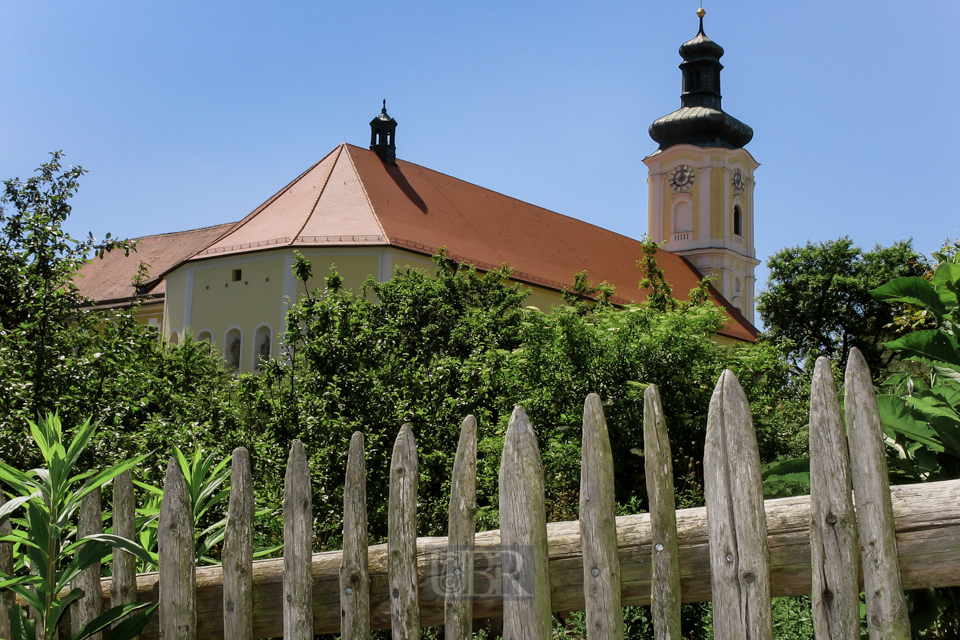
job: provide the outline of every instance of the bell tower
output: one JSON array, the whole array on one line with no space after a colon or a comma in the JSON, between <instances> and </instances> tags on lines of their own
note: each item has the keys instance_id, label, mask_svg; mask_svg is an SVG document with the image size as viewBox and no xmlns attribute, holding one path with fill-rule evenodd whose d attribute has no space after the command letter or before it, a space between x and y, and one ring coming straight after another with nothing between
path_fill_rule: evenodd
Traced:
<instances>
[{"instance_id":1,"label":"bell tower","mask_svg":"<svg viewBox=\"0 0 960 640\"><path fill-rule=\"evenodd\" d=\"M698 34L680 47L682 79L681 108L656 120L649 128L650 135L659 145L659 149L644 159L648 172L648 234L668 251L685 257L705 276L714 275L713 286L753 324L755 315L755 266L760 263L755 257L754 226L754 172L759 165L744 147L753 137L753 129L722 110L720 88L723 48L705 35L703 24L704 11L698 10L701 25Z\"/></svg>"},{"instance_id":2,"label":"bell tower","mask_svg":"<svg viewBox=\"0 0 960 640\"><path fill-rule=\"evenodd\" d=\"M386 101L384 98L382 112L374 118L370 123L371 129L371 138L370 149L376 153L385 164L396 165L396 150L395 133L397 125L397 121L388 115L386 108Z\"/></svg>"}]
</instances>

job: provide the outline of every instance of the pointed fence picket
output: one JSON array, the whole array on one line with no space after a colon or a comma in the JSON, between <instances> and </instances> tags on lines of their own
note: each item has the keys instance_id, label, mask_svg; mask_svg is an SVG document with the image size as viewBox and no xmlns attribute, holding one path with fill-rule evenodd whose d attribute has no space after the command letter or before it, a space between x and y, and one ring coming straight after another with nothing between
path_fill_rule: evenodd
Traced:
<instances>
[{"instance_id":1,"label":"pointed fence picket","mask_svg":"<svg viewBox=\"0 0 960 640\"><path fill-rule=\"evenodd\" d=\"M136 600L161 600L158 613L140 636L142 640L212 638L312 638L315 633L342 633L345 639L369 638L371 629L393 627L393 638L418 639L420 628L444 625L448 640L470 638L475 618L502 619L504 639L551 639L553 613L587 609L588 638L622 638L621 606L651 605L657 640L681 638L679 602L713 600L715 638L771 638L770 597L812 593L813 617L819 638L858 638L858 544L861 550L871 637L899 639L910 636L902 590L960 585L960 480L889 487L873 384L861 355L854 349L846 372L845 399L847 437L829 362L818 360L810 394L811 495L763 501L756 439L746 398L732 371L723 372L710 403L704 465L707 508L675 510L670 445L657 389L651 384L645 391L644 429L646 482L652 513L613 517L612 456L600 397L589 395L584 406L580 519L576 522L546 523L542 464L534 428L521 406L515 407L506 433L500 469L500 531L475 532L477 425L472 415L464 420L451 482L449 538L416 538L417 452L413 432L406 424L397 435L390 472L389 536L387 545L367 546L364 438L358 432L351 438L345 489L343 551L313 554L310 476L304 447L298 440L291 445L284 490L284 558L251 562L251 541L253 498L247 451L236 449L223 566L195 568L192 508L182 475L173 459L168 467L159 530L160 572L136 576ZM124 598L124 577L100 580L105 600ZM115 511L132 509L132 503L117 479ZM0 543L0 571L9 566L8 546Z\"/></svg>"}]
</instances>

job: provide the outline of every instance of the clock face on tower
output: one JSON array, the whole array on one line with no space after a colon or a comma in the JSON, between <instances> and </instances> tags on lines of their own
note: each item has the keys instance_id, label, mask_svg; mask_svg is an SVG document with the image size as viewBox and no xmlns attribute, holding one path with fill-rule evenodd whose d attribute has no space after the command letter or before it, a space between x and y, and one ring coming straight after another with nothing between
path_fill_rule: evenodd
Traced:
<instances>
[{"instance_id":1,"label":"clock face on tower","mask_svg":"<svg viewBox=\"0 0 960 640\"><path fill-rule=\"evenodd\" d=\"M694 183L695 179L695 172L693 168L687 165L680 165L671 171L669 178L669 183L672 189L678 192L688 191Z\"/></svg>"},{"instance_id":2,"label":"clock face on tower","mask_svg":"<svg viewBox=\"0 0 960 640\"><path fill-rule=\"evenodd\" d=\"M742 170L738 168L733 171L731 182L732 186L736 195L740 195L744 192L745 184L743 175Z\"/></svg>"}]
</instances>

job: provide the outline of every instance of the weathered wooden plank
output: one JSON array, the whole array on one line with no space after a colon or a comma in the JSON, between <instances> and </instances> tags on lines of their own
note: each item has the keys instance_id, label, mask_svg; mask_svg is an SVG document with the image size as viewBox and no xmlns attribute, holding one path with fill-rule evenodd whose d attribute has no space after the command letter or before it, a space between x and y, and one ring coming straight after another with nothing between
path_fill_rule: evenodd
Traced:
<instances>
[{"instance_id":1,"label":"weathered wooden plank","mask_svg":"<svg viewBox=\"0 0 960 640\"><path fill-rule=\"evenodd\" d=\"M160 632L165 640L195 640L197 636L197 622L195 560L195 534L192 503L186 483L175 459L170 458L164 482L164 493L160 510L158 536L160 595L159 618Z\"/></svg>"},{"instance_id":2,"label":"weathered wooden plank","mask_svg":"<svg viewBox=\"0 0 960 640\"><path fill-rule=\"evenodd\" d=\"M600 397L591 392L584 403L582 435L580 502L579 520L582 551L587 635L589 639L622 639L624 635L620 588L620 571L617 547L613 460L607 427Z\"/></svg>"},{"instance_id":3,"label":"weathered wooden plank","mask_svg":"<svg viewBox=\"0 0 960 640\"><path fill-rule=\"evenodd\" d=\"M652 383L644 392L644 465L653 539L653 565L651 605L656 640L681 640L681 580L673 474L673 462L666 424L658 389Z\"/></svg>"},{"instance_id":4,"label":"weathered wooden plank","mask_svg":"<svg viewBox=\"0 0 960 640\"><path fill-rule=\"evenodd\" d=\"M15 600L14 593L8 590L0 590L0 638L8 638L12 637L10 629L8 612L14 605ZM13 574L13 562L12 543L0 543L0 572L9 576ZM13 529L7 516L0 520L0 536L11 534ZM0 508L6 503L4 494L0 490Z\"/></svg>"},{"instance_id":5,"label":"weathered wooden plank","mask_svg":"<svg viewBox=\"0 0 960 640\"><path fill-rule=\"evenodd\" d=\"M891 487L903 582L906 589L960 586L960 480ZM811 584L809 522L810 504L808 495L765 501L770 551L772 596L810 594ZM622 606L646 606L650 604L653 538L649 514L617 517ZM567 612L584 608L583 571L578 521L547 524L553 612ZM699 602L711 599L709 554L705 508L677 510L677 521L683 602ZM475 542L475 593L480 594L473 606L476 619L502 616L500 568L500 531L477 532ZM255 638L282 637L283 559L254 561ZM313 554L315 633L337 633L340 627L339 574L342 553L338 551ZM223 638L222 591L222 569L217 566L197 569L199 635L205 640ZM390 627L390 597L387 580L387 545L369 546L372 628L379 629ZM426 584L443 578L448 540L442 537L418 539L418 571ZM431 627L443 624L444 609L442 600L425 598L421 603L421 625ZM157 601L157 573L138 576L138 601ZM156 640L158 631L154 620L141 635L142 640ZM110 578L102 579L102 588L108 594Z\"/></svg>"},{"instance_id":6,"label":"weathered wooden plank","mask_svg":"<svg viewBox=\"0 0 960 640\"><path fill-rule=\"evenodd\" d=\"M136 535L135 520L136 503L131 472L127 470L114 479L113 514L113 524L114 534L133 541ZM128 552L118 549L114 549L110 598L111 607L135 602L136 594L136 558Z\"/></svg>"},{"instance_id":7,"label":"weathered wooden plank","mask_svg":"<svg viewBox=\"0 0 960 640\"><path fill-rule=\"evenodd\" d=\"M341 640L367 640L370 636L370 616L368 550L368 527L366 503L366 483L364 441L363 434L358 431L352 435L349 449L344 494L343 553L339 574L341 618Z\"/></svg>"},{"instance_id":8,"label":"weathered wooden plank","mask_svg":"<svg viewBox=\"0 0 960 640\"><path fill-rule=\"evenodd\" d=\"M535 433L522 407L515 406L505 438L499 475L502 565L502 579L504 640L551 640L552 630L549 554L547 544L545 500L542 465Z\"/></svg>"},{"instance_id":9,"label":"weathered wooden plank","mask_svg":"<svg viewBox=\"0 0 960 640\"><path fill-rule=\"evenodd\" d=\"M477 424L474 416L470 415L463 421L452 472L448 522L448 540L444 586L444 630L446 640L463 640L472 637L474 569L474 540L476 529L476 473L477 451Z\"/></svg>"},{"instance_id":10,"label":"weathered wooden plank","mask_svg":"<svg viewBox=\"0 0 960 640\"><path fill-rule=\"evenodd\" d=\"M311 573L312 543L312 495L309 468L304 448L300 440L294 440L290 449L285 477L283 505L284 530L283 633L284 640L312 640L314 634L313 613L313 581Z\"/></svg>"},{"instance_id":11,"label":"weathered wooden plank","mask_svg":"<svg viewBox=\"0 0 960 640\"><path fill-rule=\"evenodd\" d=\"M709 407L704 459L704 484L708 518L714 629L714 637L719 640L736 639L768 640L772 638L772 618L770 597L769 555L758 447L747 400L733 372L725 369L718 381Z\"/></svg>"},{"instance_id":12,"label":"weathered wooden plank","mask_svg":"<svg viewBox=\"0 0 960 640\"><path fill-rule=\"evenodd\" d=\"M71 606L71 631L75 635L86 625L102 613L103 601L100 585L101 564L98 560L80 573L73 581L72 587L82 589L85 594ZM77 539L102 533L103 529L102 522L101 491L97 489L87 494L82 500L78 518ZM90 637L93 640L101 640L102 634L98 633Z\"/></svg>"},{"instance_id":13,"label":"weathered wooden plank","mask_svg":"<svg viewBox=\"0 0 960 640\"><path fill-rule=\"evenodd\" d=\"M224 637L237 640L253 640L252 577L253 549L253 533L255 502L249 453L245 447L237 447L231 454L231 483L222 559L224 584L223 589Z\"/></svg>"},{"instance_id":14,"label":"weathered wooden plank","mask_svg":"<svg viewBox=\"0 0 960 640\"><path fill-rule=\"evenodd\" d=\"M810 439L810 464L811 510L810 533L812 572L812 609L816 638L824 640L847 640L859 637L859 597L856 517L853 505L849 455L836 387L829 360L822 357L817 360L811 387L809 435Z\"/></svg>"},{"instance_id":15,"label":"weathered wooden plank","mask_svg":"<svg viewBox=\"0 0 960 640\"><path fill-rule=\"evenodd\" d=\"M420 636L420 623L417 566L417 516L416 509L418 478L418 460L415 440L410 425L403 425L397 437L393 450L390 472L388 519L388 578L390 591L392 638L396 640L417 640Z\"/></svg>"},{"instance_id":16,"label":"weathered wooden plank","mask_svg":"<svg viewBox=\"0 0 960 640\"><path fill-rule=\"evenodd\" d=\"M911 638L911 632L898 561L893 511L889 489L888 469L879 414L869 368L859 350L853 347L848 359L845 380L845 405L852 473L852 483L854 488L870 639L905 640Z\"/></svg>"}]
</instances>

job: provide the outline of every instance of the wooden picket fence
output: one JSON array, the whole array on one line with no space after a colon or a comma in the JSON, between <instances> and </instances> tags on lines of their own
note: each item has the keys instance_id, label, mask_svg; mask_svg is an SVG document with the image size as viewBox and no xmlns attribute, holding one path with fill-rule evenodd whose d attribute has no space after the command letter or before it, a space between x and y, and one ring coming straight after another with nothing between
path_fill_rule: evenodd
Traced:
<instances>
[{"instance_id":1,"label":"wooden picket fence","mask_svg":"<svg viewBox=\"0 0 960 640\"><path fill-rule=\"evenodd\" d=\"M126 568L100 583L105 600L160 600L159 610L141 638L171 640L205 638L307 640L320 633L339 633L344 640L369 638L371 629L390 627L394 639L419 639L421 627L443 625L446 639L471 638L475 618L502 619L504 639L551 639L553 613L585 609L588 639L623 639L622 606L651 605L657 639L680 640L680 602L712 600L715 639L772 639L771 596L812 594L812 614L818 639L859 639L859 593L864 590L871 639L906 640L911 636L903 589L960 585L960 481L890 487L878 411L870 374L860 352L853 350L846 372L843 417L828 360L818 360L812 384L810 418L811 496L764 501L758 448L747 400L732 371L722 373L709 407L704 466L706 508L675 510L670 446L658 392L653 384L645 391L644 456L650 514L615 517L612 455L600 398L590 394L584 408L579 522L546 523L542 463L534 431L522 407L515 407L505 438L500 471L500 530L475 534L477 429L472 415L464 420L452 474L448 538L416 538L417 450L412 431L405 425L396 439L390 473L388 544L368 547L363 436L356 432L350 443L344 495L343 551L312 554L310 475L303 444L294 441L289 454L284 493L284 558L252 562L253 495L248 452L236 449L222 566L195 568L192 508L177 463L169 463L160 521L160 572L133 576ZM132 501L114 507L132 513Z\"/></svg>"}]
</instances>

